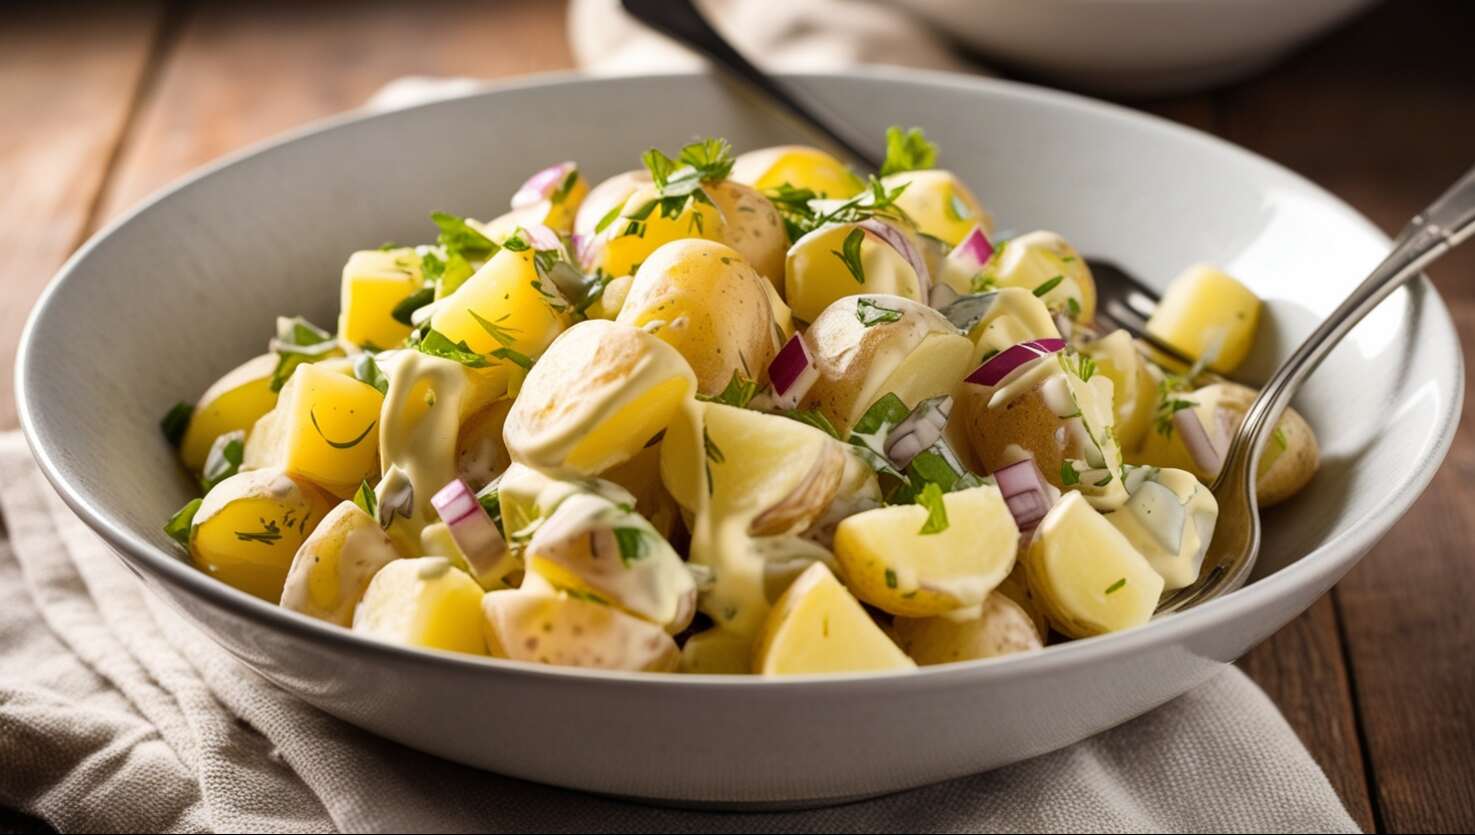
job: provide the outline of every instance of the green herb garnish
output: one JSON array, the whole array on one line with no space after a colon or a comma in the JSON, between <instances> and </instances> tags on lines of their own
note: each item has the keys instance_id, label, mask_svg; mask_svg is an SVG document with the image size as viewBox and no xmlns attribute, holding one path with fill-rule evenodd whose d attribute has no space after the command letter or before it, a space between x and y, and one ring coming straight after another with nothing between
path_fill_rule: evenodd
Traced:
<instances>
[{"instance_id":1,"label":"green herb garnish","mask_svg":"<svg viewBox=\"0 0 1475 835\"><path fill-rule=\"evenodd\" d=\"M857 300L856 307L856 316L860 323L868 328L878 324L899 321L902 317L902 311L884 306L870 299L862 297Z\"/></svg>"},{"instance_id":2,"label":"green herb garnish","mask_svg":"<svg viewBox=\"0 0 1475 835\"><path fill-rule=\"evenodd\" d=\"M757 382L744 376L739 371L734 370L729 382L721 392L715 395L706 395L698 394L697 399L702 401L719 403L740 408L745 408L757 393L759 388Z\"/></svg>"},{"instance_id":3,"label":"green herb garnish","mask_svg":"<svg viewBox=\"0 0 1475 835\"><path fill-rule=\"evenodd\" d=\"M413 324L412 319L414 312L434 300L436 291L434 286L428 285L417 290L395 305L391 312L392 318L399 323L409 326ZM441 262L442 271L445 265Z\"/></svg>"},{"instance_id":4,"label":"green herb garnish","mask_svg":"<svg viewBox=\"0 0 1475 835\"><path fill-rule=\"evenodd\" d=\"M940 486L929 481L917 495L916 503L926 508L928 512L927 520L919 531L920 535L930 535L945 531L949 526L945 505L943 499L944 493Z\"/></svg>"},{"instance_id":5,"label":"green herb garnish","mask_svg":"<svg viewBox=\"0 0 1475 835\"><path fill-rule=\"evenodd\" d=\"M421 353L458 362L468 367L475 368L485 367L489 364L486 357L472 350L465 341L454 342L438 331L430 328L425 331L415 346Z\"/></svg>"},{"instance_id":6,"label":"green herb garnish","mask_svg":"<svg viewBox=\"0 0 1475 835\"><path fill-rule=\"evenodd\" d=\"M367 352L357 356L354 361L353 368L355 378L364 383L373 387L383 395L387 394L389 383L388 377L378 365L373 354Z\"/></svg>"},{"instance_id":7,"label":"green herb garnish","mask_svg":"<svg viewBox=\"0 0 1475 835\"><path fill-rule=\"evenodd\" d=\"M915 127L905 131L898 125L893 125L886 130L886 153L880 172L881 176L907 171L929 169L935 167L937 155L937 145L927 140L922 130Z\"/></svg>"},{"instance_id":8,"label":"green herb garnish","mask_svg":"<svg viewBox=\"0 0 1475 835\"><path fill-rule=\"evenodd\" d=\"M366 478L355 493L353 501L355 505L377 521L378 516L377 507L377 495Z\"/></svg>"},{"instance_id":9,"label":"green herb garnish","mask_svg":"<svg viewBox=\"0 0 1475 835\"><path fill-rule=\"evenodd\" d=\"M618 546L622 564L627 567L636 562L646 557L649 553L646 532L640 528L626 527L616 527L611 530Z\"/></svg>"},{"instance_id":10,"label":"green herb garnish","mask_svg":"<svg viewBox=\"0 0 1475 835\"><path fill-rule=\"evenodd\" d=\"M188 502L168 520L168 521L162 530L182 546L188 547L193 524L193 520L202 503L203 499L195 498Z\"/></svg>"},{"instance_id":11,"label":"green herb garnish","mask_svg":"<svg viewBox=\"0 0 1475 835\"><path fill-rule=\"evenodd\" d=\"M884 578L887 588L892 589L896 589L898 586L898 579L894 569L886 568L884 574Z\"/></svg>"},{"instance_id":12,"label":"green herb garnish","mask_svg":"<svg viewBox=\"0 0 1475 835\"><path fill-rule=\"evenodd\" d=\"M865 235L864 230L860 228L855 228L845 237L840 250L831 250L832 254L839 258L857 283L864 284L866 279L861 253L861 248Z\"/></svg>"},{"instance_id":13,"label":"green herb garnish","mask_svg":"<svg viewBox=\"0 0 1475 835\"><path fill-rule=\"evenodd\" d=\"M1039 285L1032 291L1034 296L1043 298L1065 280L1063 275L1057 275Z\"/></svg>"},{"instance_id":14,"label":"green herb garnish","mask_svg":"<svg viewBox=\"0 0 1475 835\"><path fill-rule=\"evenodd\" d=\"M1072 461L1067 459L1062 462L1060 474L1062 485L1067 486L1078 484L1080 480L1079 474L1076 470Z\"/></svg>"},{"instance_id":15,"label":"green herb garnish","mask_svg":"<svg viewBox=\"0 0 1475 835\"><path fill-rule=\"evenodd\" d=\"M437 211L431 214L431 219L440 230L437 241L449 254L458 254L470 260L487 260L501 248L484 234L470 225L466 219L444 212Z\"/></svg>"},{"instance_id":16,"label":"green herb garnish","mask_svg":"<svg viewBox=\"0 0 1475 835\"><path fill-rule=\"evenodd\" d=\"M803 410L792 409L782 412L785 417L807 424L826 433L839 441L840 435L838 430L823 413L816 409L809 409Z\"/></svg>"},{"instance_id":17,"label":"green herb garnish","mask_svg":"<svg viewBox=\"0 0 1475 835\"><path fill-rule=\"evenodd\" d=\"M1128 583L1125 577L1124 577L1119 579L1108 587L1106 588L1105 593L1106 595L1110 595L1121 589Z\"/></svg>"},{"instance_id":18,"label":"green herb garnish","mask_svg":"<svg viewBox=\"0 0 1475 835\"><path fill-rule=\"evenodd\" d=\"M215 485L237 473L243 461L245 434L244 430L236 430L218 436L213 443L204 465L201 477L202 492L208 493Z\"/></svg>"},{"instance_id":19,"label":"green herb garnish","mask_svg":"<svg viewBox=\"0 0 1475 835\"><path fill-rule=\"evenodd\" d=\"M180 444L187 429L195 408L193 404L181 401L170 408L160 421L160 427L164 436L170 445L177 448Z\"/></svg>"},{"instance_id":20,"label":"green herb garnish","mask_svg":"<svg viewBox=\"0 0 1475 835\"><path fill-rule=\"evenodd\" d=\"M504 347L496 349L492 352L491 356L509 361L521 367L525 370L531 370L534 364L534 360L526 355L519 352L509 347Z\"/></svg>"}]
</instances>

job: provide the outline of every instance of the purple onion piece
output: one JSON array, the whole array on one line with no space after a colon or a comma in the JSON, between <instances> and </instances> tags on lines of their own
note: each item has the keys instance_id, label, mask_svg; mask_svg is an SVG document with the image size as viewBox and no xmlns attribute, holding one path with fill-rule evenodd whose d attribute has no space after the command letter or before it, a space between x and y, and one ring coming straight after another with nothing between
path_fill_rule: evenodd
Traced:
<instances>
[{"instance_id":1,"label":"purple onion piece","mask_svg":"<svg viewBox=\"0 0 1475 835\"><path fill-rule=\"evenodd\" d=\"M1016 344L990 358L966 378L965 382L988 386L995 386L1016 369L1025 364L1060 351L1067 347L1064 339L1047 338Z\"/></svg>"}]
</instances>

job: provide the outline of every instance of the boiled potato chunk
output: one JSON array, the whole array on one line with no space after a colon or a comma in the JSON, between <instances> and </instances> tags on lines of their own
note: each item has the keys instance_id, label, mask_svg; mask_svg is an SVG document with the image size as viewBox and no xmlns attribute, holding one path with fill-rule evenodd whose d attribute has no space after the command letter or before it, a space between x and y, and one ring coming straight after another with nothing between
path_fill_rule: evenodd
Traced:
<instances>
[{"instance_id":1,"label":"boiled potato chunk","mask_svg":"<svg viewBox=\"0 0 1475 835\"><path fill-rule=\"evenodd\" d=\"M735 250L777 289L783 290L785 258L789 244L786 229L774 204L752 187L729 180L705 185L704 189L724 217L724 242Z\"/></svg>"},{"instance_id":2,"label":"boiled potato chunk","mask_svg":"<svg viewBox=\"0 0 1475 835\"><path fill-rule=\"evenodd\" d=\"M554 665L635 671L668 672L676 670L681 655L673 639L660 627L603 604L562 592L527 588L487 593L482 600L484 637L492 655L500 658Z\"/></svg>"},{"instance_id":3,"label":"boiled potato chunk","mask_svg":"<svg viewBox=\"0 0 1475 835\"><path fill-rule=\"evenodd\" d=\"M479 490L507 469L511 462L503 437L505 422L513 403L511 399L501 399L491 405L474 413L462 423L457 434L456 451L456 473L474 490Z\"/></svg>"},{"instance_id":4,"label":"boiled potato chunk","mask_svg":"<svg viewBox=\"0 0 1475 835\"><path fill-rule=\"evenodd\" d=\"M1042 298L1051 310L1068 312L1075 321L1089 322L1094 316L1096 301L1094 281L1084 258L1060 235L1046 231L1037 231L1001 242L983 271L984 278L998 287L1019 287L1033 292L1053 281L1053 286L1042 294Z\"/></svg>"},{"instance_id":5,"label":"boiled potato chunk","mask_svg":"<svg viewBox=\"0 0 1475 835\"><path fill-rule=\"evenodd\" d=\"M736 374L745 380L762 381L775 351L774 318L765 281L734 249L720 243L695 238L670 242L649 254L639 269L616 321L649 331L675 348L684 357L696 376L698 391L711 396L721 392Z\"/></svg>"},{"instance_id":6,"label":"boiled potato chunk","mask_svg":"<svg viewBox=\"0 0 1475 835\"><path fill-rule=\"evenodd\" d=\"M275 468L244 471L219 482L207 495L195 514L189 537L189 554L197 567L236 588L273 603L280 600L289 569L300 546L332 507L329 498L314 486Z\"/></svg>"},{"instance_id":7,"label":"boiled potato chunk","mask_svg":"<svg viewBox=\"0 0 1475 835\"><path fill-rule=\"evenodd\" d=\"M481 623L481 601L484 591L468 574L454 568L446 557L432 556L391 561L375 574L352 620L353 630L387 641L414 646L481 655L487 654Z\"/></svg>"},{"instance_id":8,"label":"boiled potato chunk","mask_svg":"<svg viewBox=\"0 0 1475 835\"><path fill-rule=\"evenodd\" d=\"M598 599L658 625L673 634L686 628L696 611L696 586L682 559L642 516L594 494L580 492L565 499L540 525L525 548L527 570L544 578L555 588Z\"/></svg>"},{"instance_id":9,"label":"boiled potato chunk","mask_svg":"<svg viewBox=\"0 0 1475 835\"><path fill-rule=\"evenodd\" d=\"M905 190L897 199L897 204L924 234L942 240L949 246L956 246L976 226L980 226L985 234L993 234L993 219L967 187L951 172L943 170L916 170L895 173L882 178L882 183L889 189L905 185Z\"/></svg>"},{"instance_id":10,"label":"boiled potato chunk","mask_svg":"<svg viewBox=\"0 0 1475 835\"><path fill-rule=\"evenodd\" d=\"M762 192L773 190L785 184L801 189L812 189L819 197L848 198L860 192L865 184L837 158L816 148L805 146L790 145L766 148L748 152L737 157L730 176L733 181L748 185Z\"/></svg>"},{"instance_id":11,"label":"boiled potato chunk","mask_svg":"<svg viewBox=\"0 0 1475 835\"><path fill-rule=\"evenodd\" d=\"M282 607L346 627L351 624L354 611L374 577L383 567L400 556L377 521L352 501L343 501L328 514L299 548L291 564L280 600Z\"/></svg>"},{"instance_id":12,"label":"boiled potato chunk","mask_svg":"<svg viewBox=\"0 0 1475 835\"><path fill-rule=\"evenodd\" d=\"M636 510L647 519L659 534L669 541L681 523L680 507L663 483L660 470L661 454L661 443L647 446L628 460L602 473L601 478L622 487L634 497Z\"/></svg>"},{"instance_id":13,"label":"boiled potato chunk","mask_svg":"<svg viewBox=\"0 0 1475 835\"><path fill-rule=\"evenodd\" d=\"M1030 588L1056 630L1072 638L1082 638L1143 625L1152 617L1165 583L1144 556L1078 492L1067 493L1042 520L1024 558Z\"/></svg>"},{"instance_id":14,"label":"boiled potato chunk","mask_svg":"<svg viewBox=\"0 0 1475 835\"><path fill-rule=\"evenodd\" d=\"M653 184L637 188L627 199L620 215L589 244L585 265L588 271L602 270L606 275L617 277L634 274L644 261L659 248L672 241L693 238L721 241L726 237L725 220L718 208L693 198L688 201L676 217L664 217L658 205L659 193Z\"/></svg>"},{"instance_id":15,"label":"boiled potato chunk","mask_svg":"<svg viewBox=\"0 0 1475 835\"><path fill-rule=\"evenodd\" d=\"M1081 352L1095 361L1100 372L1113 382L1113 403L1117 436L1123 449L1134 449L1152 428L1157 401L1156 382L1130 334L1124 330L1119 330L1081 346Z\"/></svg>"},{"instance_id":16,"label":"boiled potato chunk","mask_svg":"<svg viewBox=\"0 0 1475 835\"><path fill-rule=\"evenodd\" d=\"M411 327L394 319L392 313L396 306L422 287L421 259L413 248L402 247L389 250L367 250L353 253L342 270L341 307L339 322L339 336L352 344L383 349L399 345L409 334Z\"/></svg>"},{"instance_id":17,"label":"boiled potato chunk","mask_svg":"<svg viewBox=\"0 0 1475 835\"><path fill-rule=\"evenodd\" d=\"M1028 613L1007 596L996 592L988 595L977 616L962 618L941 617L919 618L897 618L892 624L891 633L903 651L919 664L924 666L989 658L1043 648L1042 639Z\"/></svg>"},{"instance_id":18,"label":"boiled potato chunk","mask_svg":"<svg viewBox=\"0 0 1475 835\"><path fill-rule=\"evenodd\" d=\"M594 475L631 458L668 425L696 390L696 379L682 355L668 343L631 324L591 319L574 326L556 341L529 374L508 415L503 436L513 460L551 471Z\"/></svg>"},{"instance_id":19,"label":"boiled potato chunk","mask_svg":"<svg viewBox=\"0 0 1475 835\"><path fill-rule=\"evenodd\" d=\"M771 610L754 648L753 672L764 675L777 675L914 669L916 665L876 624L862 606L822 563L817 562L796 579Z\"/></svg>"},{"instance_id":20,"label":"boiled potato chunk","mask_svg":"<svg viewBox=\"0 0 1475 835\"><path fill-rule=\"evenodd\" d=\"M715 628L711 628L689 637L681 649L680 672L691 674L728 675L744 675L752 673L752 640Z\"/></svg>"},{"instance_id":21,"label":"boiled potato chunk","mask_svg":"<svg viewBox=\"0 0 1475 835\"><path fill-rule=\"evenodd\" d=\"M847 585L864 601L890 613L910 617L927 617L981 604L987 595L1007 577L1014 565L1020 532L997 487L986 485L949 493L942 497L949 525L937 533L921 533L928 520L928 510L920 505L895 505L868 510L843 519L836 530L834 548Z\"/></svg>"},{"instance_id":22,"label":"boiled potato chunk","mask_svg":"<svg viewBox=\"0 0 1475 835\"><path fill-rule=\"evenodd\" d=\"M1106 517L1148 561L1165 582L1165 589L1172 590L1189 586L1197 579L1217 521L1218 507L1212 492L1190 473L1181 470L1152 468L1131 490L1131 497L1122 508Z\"/></svg>"},{"instance_id":23,"label":"boiled potato chunk","mask_svg":"<svg viewBox=\"0 0 1475 835\"><path fill-rule=\"evenodd\" d=\"M179 453L182 461L191 472L201 472L213 442L219 435L238 430L250 432L256 421L275 407L279 394L271 390L270 383L278 358L274 353L253 358L225 375L207 389L198 401L180 445Z\"/></svg>"},{"instance_id":24,"label":"boiled potato chunk","mask_svg":"<svg viewBox=\"0 0 1475 835\"><path fill-rule=\"evenodd\" d=\"M453 342L465 342L475 352L486 355L492 366L511 370L516 361L512 356L498 357L493 353L506 348L528 358L536 359L570 323L569 306L550 281L540 280L531 250L515 251L504 248L496 253L486 264L441 302L430 325Z\"/></svg>"},{"instance_id":25,"label":"boiled potato chunk","mask_svg":"<svg viewBox=\"0 0 1475 835\"><path fill-rule=\"evenodd\" d=\"M800 408L818 408L844 436L874 402L889 392L897 394L909 408L932 396L951 393L969 369L974 347L946 318L926 305L894 296L870 295L845 297L831 304L814 322L806 334L820 376L801 403Z\"/></svg>"},{"instance_id":26,"label":"boiled potato chunk","mask_svg":"<svg viewBox=\"0 0 1475 835\"><path fill-rule=\"evenodd\" d=\"M1171 282L1146 325L1147 333L1194 359L1204 361L1208 368L1223 374L1230 374L1241 364L1253 345L1261 307L1260 300L1249 288L1217 268L1207 265L1194 265Z\"/></svg>"},{"instance_id":27,"label":"boiled potato chunk","mask_svg":"<svg viewBox=\"0 0 1475 835\"><path fill-rule=\"evenodd\" d=\"M278 466L293 476L308 480L339 497L348 498L364 479L372 479L379 474L379 416L384 397L376 388L359 380L313 364L300 365L282 389L277 407L258 421L247 440L244 462L247 468Z\"/></svg>"},{"instance_id":28,"label":"boiled potato chunk","mask_svg":"<svg viewBox=\"0 0 1475 835\"><path fill-rule=\"evenodd\" d=\"M876 234L855 224L834 224L814 230L793 244L786 256L784 297L796 317L804 321L812 322L837 299L862 294L889 294L925 303L926 280L899 251ZM859 266L846 260L845 241L853 235L860 235ZM898 234L911 234L898 227Z\"/></svg>"},{"instance_id":29,"label":"boiled potato chunk","mask_svg":"<svg viewBox=\"0 0 1475 835\"><path fill-rule=\"evenodd\" d=\"M593 187L581 202L576 213L572 231L577 241L592 242L596 236L596 227L607 214L617 206L622 206L635 191L653 182L647 169L641 168L612 176ZM582 263L582 253L578 253L580 258Z\"/></svg>"},{"instance_id":30,"label":"boiled potato chunk","mask_svg":"<svg viewBox=\"0 0 1475 835\"><path fill-rule=\"evenodd\" d=\"M1012 287L994 291L992 304L969 331L969 338L975 343L973 366L981 364L985 358L1020 343L1049 338L1060 338L1061 334L1049 310L1042 300L1027 289Z\"/></svg>"}]
</instances>

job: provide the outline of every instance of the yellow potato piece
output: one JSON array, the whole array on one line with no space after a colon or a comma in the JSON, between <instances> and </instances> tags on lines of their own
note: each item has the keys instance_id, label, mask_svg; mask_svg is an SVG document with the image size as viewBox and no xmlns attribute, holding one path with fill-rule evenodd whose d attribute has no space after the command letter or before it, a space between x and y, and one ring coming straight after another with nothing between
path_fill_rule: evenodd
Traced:
<instances>
[{"instance_id":1,"label":"yellow potato piece","mask_svg":"<svg viewBox=\"0 0 1475 835\"><path fill-rule=\"evenodd\" d=\"M745 153L737 157L730 176L731 180L748 185L762 192L773 190L786 183L796 188L813 190L819 196L833 198L848 198L860 192L865 184L837 158L816 148L805 146L791 145L766 148Z\"/></svg>"},{"instance_id":2,"label":"yellow potato piece","mask_svg":"<svg viewBox=\"0 0 1475 835\"><path fill-rule=\"evenodd\" d=\"M616 321L647 330L676 349L686 360L696 376L698 391L709 395L720 393L737 373L742 379L759 382L766 379L767 367L775 352L774 321L766 282L736 251L722 243L691 239L669 242L650 254L640 267Z\"/></svg>"},{"instance_id":3,"label":"yellow potato piece","mask_svg":"<svg viewBox=\"0 0 1475 835\"><path fill-rule=\"evenodd\" d=\"M635 671L670 672L676 669L681 655L673 639L661 628L609 606L548 589L525 589L489 592L482 601L485 641L494 657L552 665Z\"/></svg>"},{"instance_id":4,"label":"yellow potato piece","mask_svg":"<svg viewBox=\"0 0 1475 835\"><path fill-rule=\"evenodd\" d=\"M1165 583L1144 556L1077 491L1067 493L1042 520L1024 558L1029 586L1055 629L1071 638L1082 638L1143 625L1152 617Z\"/></svg>"},{"instance_id":5,"label":"yellow potato piece","mask_svg":"<svg viewBox=\"0 0 1475 835\"><path fill-rule=\"evenodd\" d=\"M190 533L189 553L196 566L230 585L275 604L279 600L295 553L332 507L328 498L312 485L289 476L278 468L244 471L219 482L204 499L196 513Z\"/></svg>"},{"instance_id":6,"label":"yellow potato piece","mask_svg":"<svg viewBox=\"0 0 1475 835\"><path fill-rule=\"evenodd\" d=\"M724 217L724 242L733 248L761 275L768 279L772 286L782 289L784 277L785 255L789 245L786 228L774 204L752 187L729 180L705 185L705 191Z\"/></svg>"},{"instance_id":7,"label":"yellow potato piece","mask_svg":"<svg viewBox=\"0 0 1475 835\"><path fill-rule=\"evenodd\" d=\"M328 513L299 548L290 566L280 600L282 607L346 627L351 624L354 610L374 577L385 565L401 556L377 521L352 501L344 501Z\"/></svg>"},{"instance_id":8,"label":"yellow potato piece","mask_svg":"<svg viewBox=\"0 0 1475 835\"><path fill-rule=\"evenodd\" d=\"M679 670L683 673L717 675L746 675L752 673L752 640L716 628L712 628L691 636L682 647Z\"/></svg>"},{"instance_id":9,"label":"yellow potato piece","mask_svg":"<svg viewBox=\"0 0 1475 835\"><path fill-rule=\"evenodd\" d=\"M377 389L353 378L310 363L298 367L282 390L277 407L258 421L246 445L244 465L251 468L279 466L291 475L305 479L342 498L350 496L363 480L378 477L380 411L384 398Z\"/></svg>"},{"instance_id":10,"label":"yellow potato piece","mask_svg":"<svg viewBox=\"0 0 1475 835\"><path fill-rule=\"evenodd\" d=\"M1230 374L1241 364L1253 345L1260 313L1261 301L1248 287L1216 268L1208 265L1194 265L1171 282L1146 326L1146 332L1192 358L1206 360L1208 368L1223 374Z\"/></svg>"},{"instance_id":11,"label":"yellow potato piece","mask_svg":"<svg viewBox=\"0 0 1475 835\"><path fill-rule=\"evenodd\" d=\"M389 250L367 250L353 253L342 270L341 309L339 320L339 336L352 344L386 349L397 346L409 335L410 327L394 319L392 313L397 305L422 287L421 259L413 248L403 247Z\"/></svg>"},{"instance_id":12,"label":"yellow potato piece","mask_svg":"<svg viewBox=\"0 0 1475 835\"><path fill-rule=\"evenodd\" d=\"M815 563L796 579L770 611L754 648L753 671L759 675L777 675L877 671L914 669L916 665L876 624L860 604L822 563Z\"/></svg>"},{"instance_id":13,"label":"yellow potato piece","mask_svg":"<svg viewBox=\"0 0 1475 835\"><path fill-rule=\"evenodd\" d=\"M573 327L553 344L528 376L509 413L504 428L504 440L513 459L545 470L594 475L633 457L675 418L677 412L694 394L697 382L684 358L669 344L635 326L604 320L588 320Z\"/></svg>"},{"instance_id":14,"label":"yellow potato piece","mask_svg":"<svg viewBox=\"0 0 1475 835\"><path fill-rule=\"evenodd\" d=\"M503 248L443 301L431 320L431 326L453 342L465 342L475 352L489 356L492 366L512 370L517 361L513 356L496 357L493 353L505 348L529 359L536 359L570 323L569 306L550 281L539 279L531 250L517 252Z\"/></svg>"},{"instance_id":15,"label":"yellow potato piece","mask_svg":"<svg viewBox=\"0 0 1475 835\"><path fill-rule=\"evenodd\" d=\"M861 228L854 224L833 224L811 232L793 244L786 254L784 297L796 317L811 323L837 299L863 294L887 294L925 303L923 281L906 258L893 247L871 232L862 231L860 247L860 276L856 275L843 257L845 239Z\"/></svg>"},{"instance_id":16,"label":"yellow potato piece","mask_svg":"<svg viewBox=\"0 0 1475 835\"><path fill-rule=\"evenodd\" d=\"M1116 433L1122 449L1134 449L1152 428L1158 395L1155 381L1130 334L1124 330L1117 331L1081 346L1081 352L1095 361L1100 372L1112 381Z\"/></svg>"},{"instance_id":17,"label":"yellow potato piece","mask_svg":"<svg viewBox=\"0 0 1475 835\"><path fill-rule=\"evenodd\" d=\"M891 633L901 648L917 663L924 666L989 658L1043 648L1042 639L1029 614L1006 595L992 592L983 603L979 615L965 618L940 617L922 618L897 618L892 624Z\"/></svg>"},{"instance_id":18,"label":"yellow potato piece","mask_svg":"<svg viewBox=\"0 0 1475 835\"><path fill-rule=\"evenodd\" d=\"M967 187L951 172L943 170L919 170L894 173L881 179L888 190L905 185L905 190L897 199L897 204L923 233L942 240L950 246L955 246L965 238L975 225L981 226L985 234L991 235L993 231L993 219Z\"/></svg>"},{"instance_id":19,"label":"yellow potato piece","mask_svg":"<svg viewBox=\"0 0 1475 835\"><path fill-rule=\"evenodd\" d=\"M692 199L688 200L681 212L675 217L664 217L656 204L660 196L654 185L646 185L635 190L626 201L621 215L600 233L592 244L591 260L586 266L591 272L598 269L611 276L633 275L643 262L660 247L673 241L692 238L722 241L726 234L724 216L715 206Z\"/></svg>"},{"instance_id":20,"label":"yellow potato piece","mask_svg":"<svg viewBox=\"0 0 1475 835\"><path fill-rule=\"evenodd\" d=\"M1094 281L1084 258L1061 235L1046 231L1036 231L999 243L993 256L983 269L984 277L998 287L1018 287L1035 292L1048 283L1061 279L1041 296L1048 308L1054 311L1073 311L1072 316L1076 321L1089 322L1094 316L1096 301ZM1069 303L1073 298L1076 306L1074 310Z\"/></svg>"},{"instance_id":21,"label":"yellow potato piece","mask_svg":"<svg viewBox=\"0 0 1475 835\"><path fill-rule=\"evenodd\" d=\"M278 402L278 393L270 389L270 379L277 363L276 354L268 354L253 358L225 375L207 389L198 401L180 445L180 459L191 472L197 473L202 470L213 442L219 435L238 430L250 432L257 420L270 411Z\"/></svg>"},{"instance_id":22,"label":"yellow potato piece","mask_svg":"<svg viewBox=\"0 0 1475 835\"><path fill-rule=\"evenodd\" d=\"M834 549L847 585L861 600L891 613L912 617L927 617L978 605L1007 577L1014 565L1020 533L997 487L986 485L946 494L943 499L949 525L937 533L920 533L929 518L927 509L919 505L894 505L865 511L842 520L836 530Z\"/></svg>"},{"instance_id":23,"label":"yellow potato piece","mask_svg":"<svg viewBox=\"0 0 1475 835\"><path fill-rule=\"evenodd\" d=\"M387 641L414 646L481 655L487 654L481 623L481 602L483 590L469 575L453 567L447 557L432 556L391 561L375 574L352 620L353 630Z\"/></svg>"},{"instance_id":24,"label":"yellow potato piece","mask_svg":"<svg viewBox=\"0 0 1475 835\"><path fill-rule=\"evenodd\" d=\"M651 178L648 170L641 168L612 176L593 187L584 198L577 209L572 231L575 235L591 240L596 236L596 225L617 205L623 205L636 190L651 183Z\"/></svg>"},{"instance_id":25,"label":"yellow potato piece","mask_svg":"<svg viewBox=\"0 0 1475 835\"><path fill-rule=\"evenodd\" d=\"M973 367L980 365L985 357L1005 350L1014 345L1039 339L1060 338L1060 331L1044 302L1027 289L1007 286L996 291L993 304L972 328L968 336L974 343Z\"/></svg>"}]
</instances>

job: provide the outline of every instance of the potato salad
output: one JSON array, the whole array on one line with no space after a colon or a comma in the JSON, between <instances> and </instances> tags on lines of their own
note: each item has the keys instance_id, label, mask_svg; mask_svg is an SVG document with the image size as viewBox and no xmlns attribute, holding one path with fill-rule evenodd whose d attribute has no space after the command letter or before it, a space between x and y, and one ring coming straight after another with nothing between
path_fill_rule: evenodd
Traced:
<instances>
[{"instance_id":1,"label":"potato salad","mask_svg":"<svg viewBox=\"0 0 1475 835\"><path fill-rule=\"evenodd\" d=\"M632 671L775 675L890 670L1000 656L1146 624L1163 594L1196 581L1216 525L1217 505L1208 487L1255 392L1227 380L1254 343L1260 300L1217 267L1194 265L1173 281L1146 328L1156 346L1097 324L1095 284L1087 260L1056 230L1001 232L977 192L937 162L937 149L918 129L891 128L883 170L863 177L818 148L785 145L737 154L720 138L642 155L643 166L593 184L574 161L536 171L490 221L435 212L436 240L414 246L389 243L347 255L337 322L282 317L254 356L163 419L164 432L202 491L164 526L199 570L268 602L385 642L534 663ZM1260 467L1262 504L1289 499L1317 468L1317 441L1301 416L1287 412Z\"/></svg>"}]
</instances>

